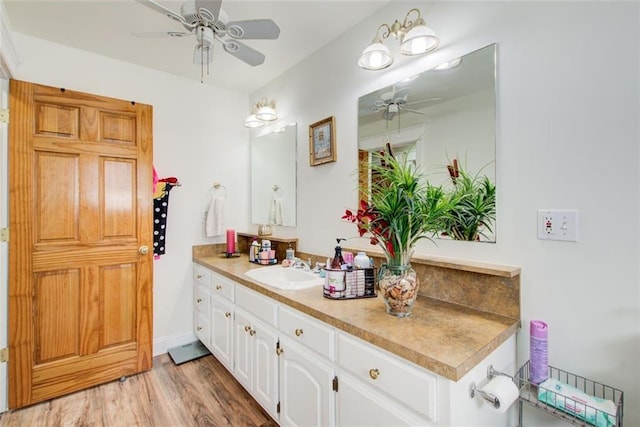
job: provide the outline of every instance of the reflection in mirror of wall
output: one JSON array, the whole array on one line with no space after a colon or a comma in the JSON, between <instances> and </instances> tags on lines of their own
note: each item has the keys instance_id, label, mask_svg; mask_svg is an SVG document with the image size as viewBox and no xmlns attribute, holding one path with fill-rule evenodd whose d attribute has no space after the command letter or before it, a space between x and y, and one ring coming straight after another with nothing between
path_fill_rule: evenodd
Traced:
<instances>
[{"instance_id":1,"label":"reflection in mirror of wall","mask_svg":"<svg viewBox=\"0 0 640 427\"><path fill-rule=\"evenodd\" d=\"M295 123L251 139L251 216L253 224L266 224L288 226L296 226L296 148L297 128Z\"/></svg>"},{"instance_id":2,"label":"reflection in mirror of wall","mask_svg":"<svg viewBox=\"0 0 640 427\"><path fill-rule=\"evenodd\" d=\"M447 167L455 158L470 175L486 176L495 185L496 103L496 45L493 44L434 68L408 78L359 98L358 126L359 176L360 188L369 188L367 184L370 178L365 167L371 159L371 153L382 149L389 142L395 151L411 150L410 156L424 172L431 183L449 189L453 186ZM479 240L495 242L495 220L491 231Z\"/></svg>"}]
</instances>

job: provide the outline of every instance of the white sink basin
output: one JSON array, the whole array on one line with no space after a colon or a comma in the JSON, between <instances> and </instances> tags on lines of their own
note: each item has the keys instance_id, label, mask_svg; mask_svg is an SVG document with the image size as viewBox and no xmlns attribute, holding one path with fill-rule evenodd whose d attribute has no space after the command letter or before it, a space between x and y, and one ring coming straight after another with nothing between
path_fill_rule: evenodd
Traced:
<instances>
[{"instance_id":1,"label":"white sink basin","mask_svg":"<svg viewBox=\"0 0 640 427\"><path fill-rule=\"evenodd\" d=\"M252 279L266 285L285 290L298 290L318 286L323 284L323 279L311 272L289 267L283 267L279 266L266 267L249 270L245 274Z\"/></svg>"}]
</instances>

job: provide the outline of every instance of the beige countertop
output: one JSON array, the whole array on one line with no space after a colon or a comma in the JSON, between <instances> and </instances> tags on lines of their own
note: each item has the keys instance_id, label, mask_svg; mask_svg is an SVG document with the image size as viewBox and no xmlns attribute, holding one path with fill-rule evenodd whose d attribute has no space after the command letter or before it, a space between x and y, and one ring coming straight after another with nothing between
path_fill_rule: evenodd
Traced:
<instances>
[{"instance_id":1,"label":"beige countertop","mask_svg":"<svg viewBox=\"0 0 640 427\"><path fill-rule=\"evenodd\" d=\"M330 300L322 296L322 287L318 287L295 291L286 291L262 285L244 274L247 270L265 267L250 263L246 254L236 258L226 258L220 255L210 256L194 256L193 261L269 297L373 344L453 381L457 381L520 329L520 320L422 296L418 297L410 317L400 319L386 313L382 297L346 300Z\"/></svg>"}]
</instances>

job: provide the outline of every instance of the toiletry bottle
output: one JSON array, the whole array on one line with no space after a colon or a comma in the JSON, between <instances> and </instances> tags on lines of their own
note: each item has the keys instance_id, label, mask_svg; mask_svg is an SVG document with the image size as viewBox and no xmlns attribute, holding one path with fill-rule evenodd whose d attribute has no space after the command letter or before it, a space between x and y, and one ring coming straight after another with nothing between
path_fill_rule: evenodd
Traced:
<instances>
[{"instance_id":1,"label":"toiletry bottle","mask_svg":"<svg viewBox=\"0 0 640 427\"><path fill-rule=\"evenodd\" d=\"M354 267L359 268L367 268L371 265L369 259L365 253L366 252L358 252L358 253L354 259Z\"/></svg>"},{"instance_id":2,"label":"toiletry bottle","mask_svg":"<svg viewBox=\"0 0 640 427\"><path fill-rule=\"evenodd\" d=\"M340 241L345 239L337 238L336 240L338 244L335 248L335 253L334 257L331 262L331 268L334 269L341 269L341 266L346 263L345 262L342 253L342 249L340 245Z\"/></svg>"},{"instance_id":3,"label":"toiletry bottle","mask_svg":"<svg viewBox=\"0 0 640 427\"><path fill-rule=\"evenodd\" d=\"M539 384L549 377L548 352L548 326L545 322L538 320L530 320L530 374L529 379L534 384Z\"/></svg>"},{"instance_id":4,"label":"toiletry bottle","mask_svg":"<svg viewBox=\"0 0 640 427\"><path fill-rule=\"evenodd\" d=\"M250 246L249 253L249 261L252 262L256 262L258 258L259 247L260 245L256 237L255 236Z\"/></svg>"},{"instance_id":5,"label":"toiletry bottle","mask_svg":"<svg viewBox=\"0 0 640 427\"><path fill-rule=\"evenodd\" d=\"M289 243L289 247L286 250L286 259L292 262L295 256L295 252L293 248L291 247L291 243Z\"/></svg>"}]
</instances>

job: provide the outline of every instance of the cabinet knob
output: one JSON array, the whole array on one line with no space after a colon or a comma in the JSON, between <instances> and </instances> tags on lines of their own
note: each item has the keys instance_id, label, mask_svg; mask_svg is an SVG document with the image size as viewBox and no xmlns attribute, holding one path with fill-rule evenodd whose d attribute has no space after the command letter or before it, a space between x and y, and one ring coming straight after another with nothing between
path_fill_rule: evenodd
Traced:
<instances>
[{"instance_id":1,"label":"cabinet knob","mask_svg":"<svg viewBox=\"0 0 640 427\"><path fill-rule=\"evenodd\" d=\"M221 285L217 285L216 288L216 290L220 291L222 288L222 286Z\"/></svg>"},{"instance_id":2,"label":"cabinet knob","mask_svg":"<svg viewBox=\"0 0 640 427\"><path fill-rule=\"evenodd\" d=\"M278 347L277 349L276 347L276 353L278 356L282 355L284 351L282 347Z\"/></svg>"},{"instance_id":3,"label":"cabinet knob","mask_svg":"<svg viewBox=\"0 0 640 427\"><path fill-rule=\"evenodd\" d=\"M295 331L295 335L299 337L303 334L303 330L299 328L298 327Z\"/></svg>"},{"instance_id":4,"label":"cabinet knob","mask_svg":"<svg viewBox=\"0 0 640 427\"><path fill-rule=\"evenodd\" d=\"M196 277L197 279L201 279L203 276L201 274L197 274Z\"/></svg>"},{"instance_id":5,"label":"cabinet knob","mask_svg":"<svg viewBox=\"0 0 640 427\"><path fill-rule=\"evenodd\" d=\"M245 325L244 327L244 331L247 332L248 332L252 329L251 328L249 325Z\"/></svg>"},{"instance_id":6,"label":"cabinet knob","mask_svg":"<svg viewBox=\"0 0 640 427\"><path fill-rule=\"evenodd\" d=\"M232 315L231 314L230 312L225 312L225 317L228 318Z\"/></svg>"},{"instance_id":7,"label":"cabinet knob","mask_svg":"<svg viewBox=\"0 0 640 427\"><path fill-rule=\"evenodd\" d=\"M369 371L369 375L371 379L376 380L380 374L379 370L377 369L370 369Z\"/></svg>"},{"instance_id":8,"label":"cabinet knob","mask_svg":"<svg viewBox=\"0 0 640 427\"><path fill-rule=\"evenodd\" d=\"M198 331L202 330L202 327L201 326L197 326L196 329Z\"/></svg>"},{"instance_id":9,"label":"cabinet knob","mask_svg":"<svg viewBox=\"0 0 640 427\"><path fill-rule=\"evenodd\" d=\"M198 304L199 303L203 301L201 300L203 299L199 298L196 300Z\"/></svg>"},{"instance_id":10,"label":"cabinet knob","mask_svg":"<svg viewBox=\"0 0 640 427\"><path fill-rule=\"evenodd\" d=\"M252 329L249 331L249 333L252 337L253 336L256 334L256 330Z\"/></svg>"}]
</instances>

